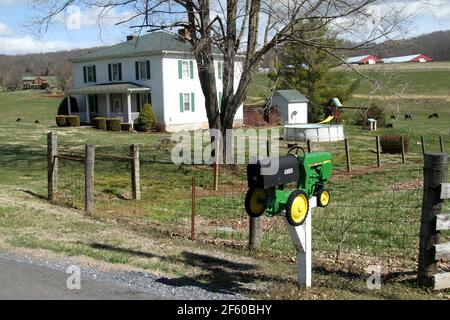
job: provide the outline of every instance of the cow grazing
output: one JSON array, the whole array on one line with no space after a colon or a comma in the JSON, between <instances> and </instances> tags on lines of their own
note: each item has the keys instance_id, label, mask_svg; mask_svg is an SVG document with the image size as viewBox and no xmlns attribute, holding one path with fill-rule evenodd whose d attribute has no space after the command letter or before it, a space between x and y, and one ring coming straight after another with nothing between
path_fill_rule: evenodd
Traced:
<instances>
[{"instance_id":1,"label":"cow grazing","mask_svg":"<svg viewBox=\"0 0 450 320\"><path fill-rule=\"evenodd\" d=\"M386 128L393 129L393 124L388 124L387 123Z\"/></svg>"},{"instance_id":2,"label":"cow grazing","mask_svg":"<svg viewBox=\"0 0 450 320\"><path fill-rule=\"evenodd\" d=\"M20 117L18 118L17 118L16 122L21 122L24 120L22 119L24 118Z\"/></svg>"},{"instance_id":3,"label":"cow grazing","mask_svg":"<svg viewBox=\"0 0 450 320\"><path fill-rule=\"evenodd\" d=\"M428 119L435 118L439 118L439 115L436 113L432 113L434 114L429 115Z\"/></svg>"},{"instance_id":4,"label":"cow grazing","mask_svg":"<svg viewBox=\"0 0 450 320\"><path fill-rule=\"evenodd\" d=\"M412 120L412 118L411 114L405 114L405 120Z\"/></svg>"},{"instance_id":5,"label":"cow grazing","mask_svg":"<svg viewBox=\"0 0 450 320\"><path fill-rule=\"evenodd\" d=\"M396 120L396 116L392 115L391 116L390 118L394 120Z\"/></svg>"},{"instance_id":6,"label":"cow grazing","mask_svg":"<svg viewBox=\"0 0 450 320\"><path fill-rule=\"evenodd\" d=\"M39 120L35 120L34 122L35 124L39 124L40 123Z\"/></svg>"}]
</instances>

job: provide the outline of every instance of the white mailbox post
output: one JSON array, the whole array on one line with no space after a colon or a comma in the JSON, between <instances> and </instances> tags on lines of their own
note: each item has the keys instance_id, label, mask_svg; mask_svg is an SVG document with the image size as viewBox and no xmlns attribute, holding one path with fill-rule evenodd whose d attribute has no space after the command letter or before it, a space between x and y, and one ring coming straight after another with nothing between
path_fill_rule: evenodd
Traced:
<instances>
[{"instance_id":1,"label":"white mailbox post","mask_svg":"<svg viewBox=\"0 0 450 320\"><path fill-rule=\"evenodd\" d=\"M296 227L291 225L288 222L287 225L292 240L297 252L297 258L296 260L299 286L305 288L311 287L312 273L312 208L317 208L317 197L312 197L309 201L309 208L307 217L305 221L302 225Z\"/></svg>"}]
</instances>

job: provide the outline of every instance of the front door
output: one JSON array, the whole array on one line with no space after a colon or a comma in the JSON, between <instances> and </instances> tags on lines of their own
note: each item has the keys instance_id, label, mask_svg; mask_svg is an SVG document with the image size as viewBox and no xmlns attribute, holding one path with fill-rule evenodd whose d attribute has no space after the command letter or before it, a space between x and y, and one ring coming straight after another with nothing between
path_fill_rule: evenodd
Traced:
<instances>
[{"instance_id":1,"label":"front door","mask_svg":"<svg viewBox=\"0 0 450 320\"><path fill-rule=\"evenodd\" d=\"M116 98L113 98L113 113L121 113L122 111L122 99L118 97L114 97Z\"/></svg>"}]
</instances>

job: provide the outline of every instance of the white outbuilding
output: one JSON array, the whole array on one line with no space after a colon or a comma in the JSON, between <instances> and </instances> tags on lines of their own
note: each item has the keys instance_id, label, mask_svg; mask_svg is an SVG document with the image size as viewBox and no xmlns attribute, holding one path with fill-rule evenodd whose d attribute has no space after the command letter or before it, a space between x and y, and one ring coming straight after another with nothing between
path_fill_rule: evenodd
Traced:
<instances>
[{"instance_id":1,"label":"white outbuilding","mask_svg":"<svg viewBox=\"0 0 450 320\"><path fill-rule=\"evenodd\" d=\"M304 124L308 123L308 107L309 99L304 96L297 90L277 90L274 94L272 101L273 105L278 107L280 111L280 117L284 124Z\"/></svg>"}]
</instances>

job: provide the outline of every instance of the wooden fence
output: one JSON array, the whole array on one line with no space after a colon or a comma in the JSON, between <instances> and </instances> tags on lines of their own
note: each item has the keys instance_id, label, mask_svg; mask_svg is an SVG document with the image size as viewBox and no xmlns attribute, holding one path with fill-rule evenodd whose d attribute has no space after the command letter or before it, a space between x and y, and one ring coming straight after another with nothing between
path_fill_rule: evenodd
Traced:
<instances>
[{"instance_id":1,"label":"wooden fence","mask_svg":"<svg viewBox=\"0 0 450 320\"><path fill-rule=\"evenodd\" d=\"M51 203L56 203L58 199L58 188L59 160L78 162L84 163L84 196L85 212L92 213L95 206L95 161L96 157L111 160L130 161L131 167L132 200L141 200L140 183L140 164L139 145L135 144L131 145L129 156L121 156L105 154L96 154L94 145L86 145L84 153L77 152L73 151L68 154L59 154L58 147L57 136L55 132L49 132L47 136L48 187L48 198Z\"/></svg>"}]
</instances>

